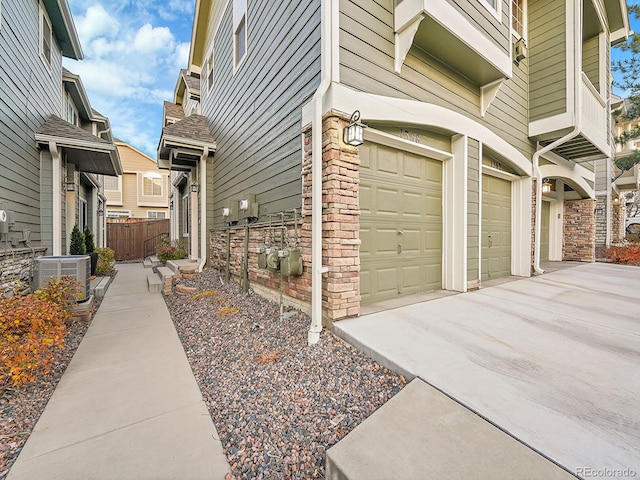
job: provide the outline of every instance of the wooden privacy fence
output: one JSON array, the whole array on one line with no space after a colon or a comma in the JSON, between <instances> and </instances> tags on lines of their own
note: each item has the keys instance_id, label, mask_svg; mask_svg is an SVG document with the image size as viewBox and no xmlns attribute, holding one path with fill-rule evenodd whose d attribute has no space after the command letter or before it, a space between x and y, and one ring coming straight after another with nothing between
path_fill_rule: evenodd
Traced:
<instances>
[{"instance_id":1,"label":"wooden privacy fence","mask_svg":"<svg viewBox=\"0 0 640 480\"><path fill-rule=\"evenodd\" d=\"M115 257L116 261L140 259L155 253L155 248L163 234L169 235L170 219L159 220L140 221L133 223L107 223L107 246L115 251Z\"/></svg>"}]
</instances>

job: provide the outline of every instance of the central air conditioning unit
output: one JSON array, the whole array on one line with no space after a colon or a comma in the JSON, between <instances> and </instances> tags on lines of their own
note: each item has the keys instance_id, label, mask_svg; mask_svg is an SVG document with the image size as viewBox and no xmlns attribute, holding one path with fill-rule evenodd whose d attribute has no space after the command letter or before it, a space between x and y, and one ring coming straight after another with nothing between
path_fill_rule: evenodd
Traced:
<instances>
[{"instance_id":1,"label":"central air conditioning unit","mask_svg":"<svg viewBox=\"0 0 640 480\"><path fill-rule=\"evenodd\" d=\"M34 288L37 289L46 286L50 278L59 278L66 276L76 279L80 284L86 300L90 295L90 256L86 255L70 255L68 256L57 256L39 257L34 259L35 264L34 269Z\"/></svg>"}]
</instances>

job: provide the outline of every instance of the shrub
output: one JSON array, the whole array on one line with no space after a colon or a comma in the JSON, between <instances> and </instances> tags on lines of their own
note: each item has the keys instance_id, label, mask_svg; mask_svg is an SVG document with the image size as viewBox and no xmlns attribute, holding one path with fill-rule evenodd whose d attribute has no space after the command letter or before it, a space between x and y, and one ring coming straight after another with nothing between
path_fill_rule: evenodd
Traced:
<instances>
[{"instance_id":1,"label":"shrub","mask_svg":"<svg viewBox=\"0 0 640 480\"><path fill-rule=\"evenodd\" d=\"M94 238L92 231L90 230L88 226L85 228L83 233L84 237L85 249L86 253L91 253L95 251L95 247Z\"/></svg>"},{"instance_id":2,"label":"shrub","mask_svg":"<svg viewBox=\"0 0 640 480\"><path fill-rule=\"evenodd\" d=\"M113 250L109 248L105 247L106 248L97 248L96 250L98 254L98 260L96 270L96 275L106 275L110 274L114 272L115 254Z\"/></svg>"},{"instance_id":3,"label":"shrub","mask_svg":"<svg viewBox=\"0 0 640 480\"><path fill-rule=\"evenodd\" d=\"M615 263L631 265L640 265L640 246L632 244L631 245L619 246L613 246L605 250L604 253L605 257Z\"/></svg>"},{"instance_id":4,"label":"shrub","mask_svg":"<svg viewBox=\"0 0 640 480\"><path fill-rule=\"evenodd\" d=\"M187 257L187 251L183 240L171 242L167 236L163 236L159 244L156 249L156 254L160 262L164 264L169 260L173 260L185 258Z\"/></svg>"},{"instance_id":5,"label":"shrub","mask_svg":"<svg viewBox=\"0 0 640 480\"><path fill-rule=\"evenodd\" d=\"M65 322L72 318L71 305L78 296L79 283L73 279L63 277L59 279L51 279L46 286L27 296L14 296L0 299L0 391L9 386L19 386L33 382L37 377L48 374L55 359L55 350L63 348L67 328Z\"/></svg>"},{"instance_id":6,"label":"shrub","mask_svg":"<svg viewBox=\"0 0 640 480\"><path fill-rule=\"evenodd\" d=\"M71 241L69 251L71 255L84 255L86 252L85 239L83 234L80 230L77 224L73 228L71 234Z\"/></svg>"}]
</instances>

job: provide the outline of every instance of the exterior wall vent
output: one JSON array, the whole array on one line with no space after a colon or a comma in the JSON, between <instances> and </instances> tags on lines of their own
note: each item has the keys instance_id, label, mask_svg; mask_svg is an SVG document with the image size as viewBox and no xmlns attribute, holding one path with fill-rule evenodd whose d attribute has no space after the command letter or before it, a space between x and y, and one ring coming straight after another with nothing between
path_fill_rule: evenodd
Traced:
<instances>
[{"instance_id":1,"label":"exterior wall vent","mask_svg":"<svg viewBox=\"0 0 640 480\"><path fill-rule=\"evenodd\" d=\"M527 47L524 38L519 38L514 44L514 52L513 59L514 57L514 62L518 64L527 57Z\"/></svg>"}]
</instances>

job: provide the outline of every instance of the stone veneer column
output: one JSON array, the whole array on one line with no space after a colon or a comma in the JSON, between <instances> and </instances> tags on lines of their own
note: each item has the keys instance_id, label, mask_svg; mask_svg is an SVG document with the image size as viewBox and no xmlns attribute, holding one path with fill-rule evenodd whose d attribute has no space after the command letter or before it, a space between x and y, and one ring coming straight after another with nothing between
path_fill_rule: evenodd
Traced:
<instances>
[{"instance_id":1,"label":"stone veneer column","mask_svg":"<svg viewBox=\"0 0 640 480\"><path fill-rule=\"evenodd\" d=\"M619 202L615 204L612 199L611 206L611 243L614 244L623 242L625 238L625 206Z\"/></svg>"},{"instance_id":2,"label":"stone veneer column","mask_svg":"<svg viewBox=\"0 0 640 480\"><path fill-rule=\"evenodd\" d=\"M607 219L606 210L607 195L601 195L596 197L596 216L595 220L596 224L595 237L595 244L598 246L604 246L606 243L606 230L607 226L606 223ZM612 216L614 215L613 208L611 209ZM613 221L613 217L611 220Z\"/></svg>"},{"instance_id":3,"label":"stone veneer column","mask_svg":"<svg viewBox=\"0 0 640 480\"><path fill-rule=\"evenodd\" d=\"M580 200L566 200L564 203L564 222L563 245L563 260L568 261L572 261L591 262L595 261L595 214L594 212L596 201L591 199L584 199Z\"/></svg>"},{"instance_id":4,"label":"stone veneer column","mask_svg":"<svg viewBox=\"0 0 640 480\"><path fill-rule=\"evenodd\" d=\"M359 260L359 221L360 211L358 202L359 182L359 155L357 149L343 143L343 131L348 122L348 117L332 111L323 118L323 186L322 190L323 214L323 265L328 266L328 273L324 274L323 291L323 322L327 325L335 320L360 314L359 276L360 269ZM303 199L306 228L310 228L311 200L311 126L305 132L305 157L303 163Z\"/></svg>"}]
</instances>

